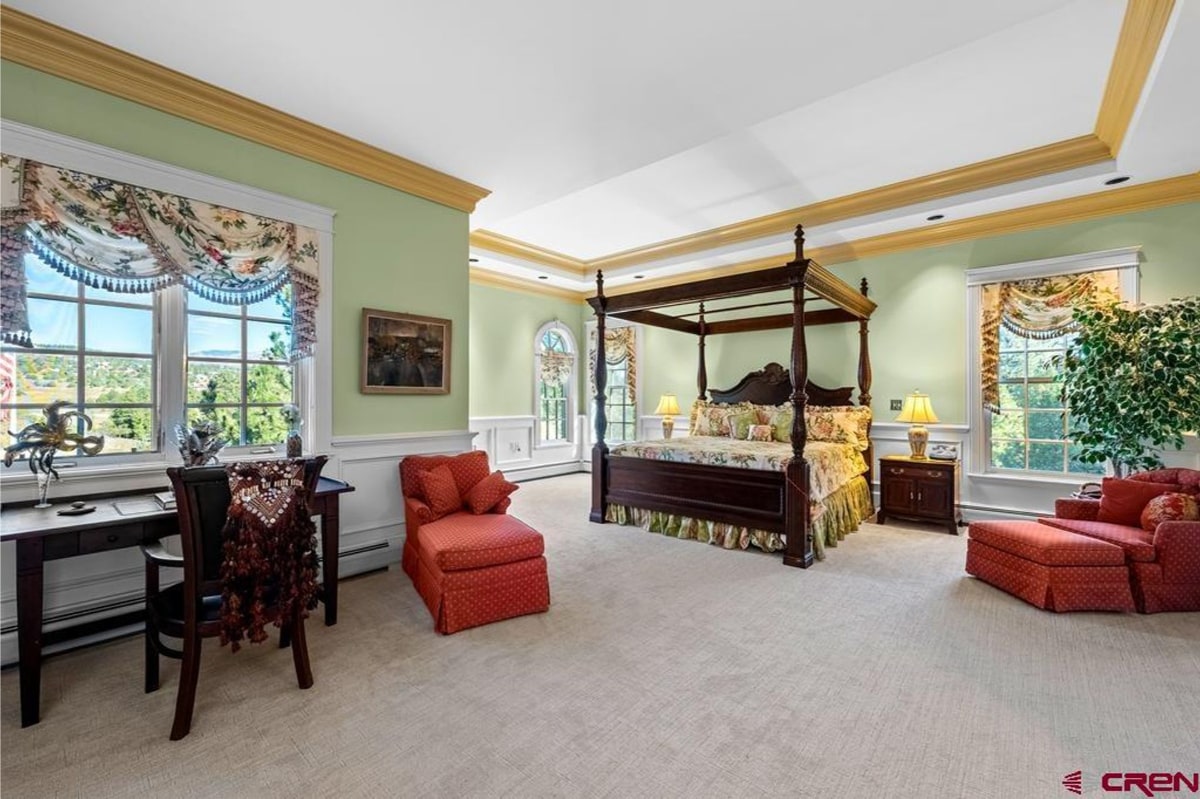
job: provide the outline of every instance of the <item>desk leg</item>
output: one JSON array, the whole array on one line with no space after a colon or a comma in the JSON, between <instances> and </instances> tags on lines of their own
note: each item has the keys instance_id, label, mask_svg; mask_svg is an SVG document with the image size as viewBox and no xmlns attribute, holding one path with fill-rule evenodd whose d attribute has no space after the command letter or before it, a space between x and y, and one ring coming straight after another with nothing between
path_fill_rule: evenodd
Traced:
<instances>
[{"instance_id":1,"label":"desk leg","mask_svg":"<svg viewBox=\"0 0 1200 799\"><path fill-rule=\"evenodd\" d=\"M19 539L15 542L17 562L17 596L21 724L24 728L38 723L40 714L40 679L43 612L43 538L36 537Z\"/></svg>"},{"instance_id":2,"label":"desk leg","mask_svg":"<svg viewBox=\"0 0 1200 799\"><path fill-rule=\"evenodd\" d=\"M323 600L325 608L325 626L334 626L337 622L338 578L339 516L338 500L336 496L325 503L324 511L321 515L322 524L323 580Z\"/></svg>"}]
</instances>

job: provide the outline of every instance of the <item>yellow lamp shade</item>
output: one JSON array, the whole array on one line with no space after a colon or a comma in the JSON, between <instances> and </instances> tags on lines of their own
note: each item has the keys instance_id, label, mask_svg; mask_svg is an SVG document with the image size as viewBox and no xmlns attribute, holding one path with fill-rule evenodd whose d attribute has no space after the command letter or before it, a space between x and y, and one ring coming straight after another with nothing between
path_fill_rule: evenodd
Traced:
<instances>
[{"instance_id":1,"label":"yellow lamp shade","mask_svg":"<svg viewBox=\"0 0 1200 799\"><path fill-rule=\"evenodd\" d=\"M669 393L661 396L660 400L654 413L656 415L676 415L680 413L679 405L675 395Z\"/></svg>"},{"instance_id":2,"label":"yellow lamp shade","mask_svg":"<svg viewBox=\"0 0 1200 799\"><path fill-rule=\"evenodd\" d=\"M918 391L915 391L905 397L902 409L895 421L917 424L938 423L938 419L932 407L929 396Z\"/></svg>"}]
</instances>

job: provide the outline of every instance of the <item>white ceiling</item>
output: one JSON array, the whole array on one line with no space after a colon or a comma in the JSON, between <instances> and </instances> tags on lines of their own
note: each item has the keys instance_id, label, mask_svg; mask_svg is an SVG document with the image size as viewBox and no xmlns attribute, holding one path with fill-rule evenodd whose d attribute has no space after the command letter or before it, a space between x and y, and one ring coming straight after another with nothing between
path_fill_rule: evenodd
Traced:
<instances>
[{"instance_id":1,"label":"white ceiling","mask_svg":"<svg viewBox=\"0 0 1200 799\"><path fill-rule=\"evenodd\" d=\"M516 0L469 4L379 0L164 3L147 0L107 0L101 7L70 0L11 0L12 7L493 190L472 216L472 228L489 230L579 258L591 258L1089 133L1093 128L1124 12L1125 0L1007 0L1003 3L920 0L685 2L678 0ZM815 246L914 227L933 209L956 218L1091 192L1118 169L1141 182L1200 170L1200 109L1194 85L1200 70L1200 0L1178 0L1176 14L1118 163L813 229L808 240ZM615 271L613 281L675 273L786 251L787 236L777 236L686 258ZM480 251L480 266L569 288L587 287L578 277Z\"/></svg>"}]
</instances>

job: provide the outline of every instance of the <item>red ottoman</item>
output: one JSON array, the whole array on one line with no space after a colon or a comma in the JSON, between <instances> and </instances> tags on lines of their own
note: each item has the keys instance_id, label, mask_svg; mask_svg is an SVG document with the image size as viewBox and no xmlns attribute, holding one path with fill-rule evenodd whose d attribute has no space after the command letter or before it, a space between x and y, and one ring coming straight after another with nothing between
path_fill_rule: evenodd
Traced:
<instances>
[{"instance_id":1,"label":"red ottoman","mask_svg":"<svg viewBox=\"0 0 1200 799\"><path fill-rule=\"evenodd\" d=\"M970 523L966 571L982 580L1040 608L1057 612L1095 610L1131 612L1135 610L1124 552L1120 546L1032 522L991 520Z\"/></svg>"},{"instance_id":2,"label":"red ottoman","mask_svg":"<svg viewBox=\"0 0 1200 799\"><path fill-rule=\"evenodd\" d=\"M543 536L518 519L508 514L473 514L469 512L458 512L420 526L413 581L434 619L437 632L445 634L517 616L547 611L550 601Z\"/></svg>"}]
</instances>

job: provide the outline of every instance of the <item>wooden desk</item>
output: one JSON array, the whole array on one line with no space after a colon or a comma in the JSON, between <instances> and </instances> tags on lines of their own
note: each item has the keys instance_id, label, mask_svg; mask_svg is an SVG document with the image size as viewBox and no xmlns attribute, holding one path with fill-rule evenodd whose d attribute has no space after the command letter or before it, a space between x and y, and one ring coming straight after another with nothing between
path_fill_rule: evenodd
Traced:
<instances>
[{"instance_id":1,"label":"wooden desk","mask_svg":"<svg viewBox=\"0 0 1200 799\"><path fill-rule=\"evenodd\" d=\"M57 511L69 506L71 497L58 501L49 509L36 509L30 506L5 508L0 513L0 541L15 541L17 572L16 600L17 604L21 709L22 728L39 722L43 605L43 566L46 561L135 546L178 534L176 511L158 509L152 495L138 492L89 500L97 510L83 516L58 516ZM313 497L311 511L321 518L323 600L326 625L337 624L339 510L340 494L354 491L354 487L336 479L321 477ZM146 511L131 510L139 505L146 506ZM118 512L116 502L128 512Z\"/></svg>"}]
</instances>

